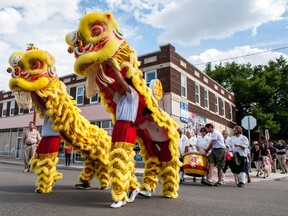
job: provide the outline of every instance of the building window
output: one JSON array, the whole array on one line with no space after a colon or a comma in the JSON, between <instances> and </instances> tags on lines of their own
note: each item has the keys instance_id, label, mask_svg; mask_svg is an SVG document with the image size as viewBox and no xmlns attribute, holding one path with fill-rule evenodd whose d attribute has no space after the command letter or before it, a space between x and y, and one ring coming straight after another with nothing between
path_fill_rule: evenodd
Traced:
<instances>
[{"instance_id":1,"label":"building window","mask_svg":"<svg viewBox=\"0 0 288 216\"><path fill-rule=\"evenodd\" d=\"M24 113L24 109L19 107L18 115L19 114L20 115Z\"/></svg>"},{"instance_id":2,"label":"building window","mask_svg":"<svg viewBox=\"0 0 288 216\"><path fill-rule=\"evenodd\" d=\"M70 88L66 88L66 91L69 96L70 94L71 89Z\"/></svg>"},{"instance_id":3,"label":"building window","mask_svg":"<svg viewBox=\"0 0 288 216\"><path fill-rule=\"evenodd\" d=\"M204 89L204 102L205 108L209 109L209 93L207 89Z\"/></svg>"},{"instance_id":4,"label":"building window","mask_svg":"<svg viewBox=\"0 0 288 216\"><path fill-rule=\"evenodd\" d=\"M90 104L99 103L98 91L97 93L96 91L96 95L90 98Z\"/></svg>"},{"instance_id":5,"label":"building window","mask_svg":"<svg viewBox=\"0 0 288 216\"><path fill-rule=\"evenodd\" d=\"M76 89L76 99L77 105L83 105L84 101L84 86L78 86Z\"/></svg>"},{"instance_id":6,"label":"building window","mask_svg":"<svg viewBox=\"0 0 288 216\"><path fill-rule=\"evenodd\" d=\"M218 96L215 95L215 113L219 113L219 105Z\"/></svg>"},{"instance_id":7,"label":"building window","mask_svg":"<svg viewBox=\"0 0 288 216\"><path fill-rule=\"evenodd\" d=\"M6 117L7 111L7 102L4 102L3 105L2 113L2 117Z\"/></svg>"},{"instance_id":8,"label":"building window","mask_svg":"<svg viewBox=\"0 0 288 216\"><path fill-rule=\"evenodd\" d=\"M112 121L108 120L103 120L105 121L101 121L101 128L105 128L103 129L108 128L112 128Z\"/></svg>"},{"instance_id":9,"label":"building window","mask_svg":"<svg viewBox=\"0 0 288 216\"><path fill-rule=\"evenodd\" d=\"M200 86L197 84L195 84L195 102L196 104L200 104Z\"/></svg>"},{"instance_id":10,"label":"building window","mask_svg":"<svg viewBox=\"0 0 288 216\"><path fill-rule=\"evenodd\" d=\"M187 96L187 77L185 75L181 74L181 96L186 98Z\"/></svg>"},{"instance_id":11,"label":"building window","mask_svg":"<svg viewBox=\"0 0 288 216\"><path fill-rule=\"evenodd\" d=\"M155 70L154 71L150 71L145 73L145 80L148 87L149 87L150 81L154 79L157 79L157 74Z\"/></svg>"},{"instance_id":12,"label":"building window","mask_svg":"<svg viewBox=\"0 0 288 216\"><path fill-rule=\"evenodd\" d=\"M15 110L15 101L14 100L10 102L10 116L14 116Z\"/></svg>"},{"instance_id":13,"label":"building window","mask_svg":"<svg viewBox=\"0 0 288 216\"><path fill-rule=\"evenodd\" d=\"M34 105L29 109L29 113L34 113Z\"/></svg>"},{"instance_id":14,"label":"building window","mask_svg":"<svg viewBox=\"0 0 288 216\"><path fill-rule=\"evenodd\" d=\"M222 115L225 116L225 102L222 98L221 100L221 105Z\"/></svg>"},{"instance_id":15,"label":"building window","mask_svg":"<svg viewBox=\"0 0 288 216\"><path fill-rule=\"evenodd\" d=\"M229 104L229 116L231 121L233 117L232 112L232 106L233 105Z\"/></svg>"}]
</instances>

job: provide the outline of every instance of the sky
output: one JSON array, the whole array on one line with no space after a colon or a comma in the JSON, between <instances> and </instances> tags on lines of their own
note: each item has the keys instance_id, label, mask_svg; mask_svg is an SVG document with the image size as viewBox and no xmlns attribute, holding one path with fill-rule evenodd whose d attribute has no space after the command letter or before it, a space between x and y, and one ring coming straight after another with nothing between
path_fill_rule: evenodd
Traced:
<instances>
[{"instance_id":1,"label":"sky","mask_svg":"<svg viewBox=\"0 0 288 216\"><path fill-rule=\"evenodd\" d=\"M83 14L95 11L103 12L108 11L112 12L131 47L135 49L138 55L159 51L159 46L170 43L175 47L177 52L200 70L204 71L206 63L210 62L214 65L234 61L239 64L266 65L269 60L274 60L282 55L288 59L288 0L161 0L32 0L0 0L0 90L9 91L10 74L6 73L9 66L8 60L11 54L16 51L25 51L28 43L33 43L40 49L46 50L55 57L58 76L72 74L75 60L73 55L68 53L65 38L66 34L78 28L79 22Z\"/></svg>"}]
</instances>

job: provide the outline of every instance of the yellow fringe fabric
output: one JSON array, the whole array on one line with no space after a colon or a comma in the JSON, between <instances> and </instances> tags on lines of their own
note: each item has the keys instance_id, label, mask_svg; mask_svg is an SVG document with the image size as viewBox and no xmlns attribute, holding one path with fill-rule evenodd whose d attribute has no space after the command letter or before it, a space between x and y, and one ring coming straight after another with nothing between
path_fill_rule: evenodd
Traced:
<instances>
[{"instance_id":1,"label":"yellow fringe fabric","mask_svg":"<svg viewBox=\"0 0 288 216\"><path fill-rule=\"evenodd\" d=\"M123 200L127 200L127 194L131 188L134 189L139 187L139 184L135 175L135 163L134 159L135 153L133 149L135 147L132 144L123 142L117 142L112 144L112 148L109 157L110 161L109 168L109 175L111 178L111 185L112 199L117 202Z\"/></svg>"},{"instance_id":2,"label":"yellow fringe fabric","mask_svg":"<svg viewBox=\"0 0 288 216\"><path fill-rule=\"evenodd\" d=\"M140 154L144 159L145 163L145 173L143 179L143 183L142 188L149 189L154 192L157 183L157 179L156 175L159 173L161 180L163 184L162 193L164 195L168 195L172 198L177 198L178 196L177 192L179 188L179 175L178 177L179 168L182 164L179 160L179 156L178 143L179 135L177 131L178 126L176 122L165 112L159 108L156 100L152 94L151 89L147 87L142 73L138 67L140 64L137 59L136 54L134 50L130 48L128 44L124 44L121 48L114 56L111 61L114 67L120 71L125 68L127 69L126 78L132 78L133 85L137 90L144 98L145 102L147 106L152 112L152 116L154 120L160 127L164 127L168 132L168 136L170 140L169 149L171 153L172 159L170 162L155 163L156 159L150 159L144 144L140 141L141 149ZM102 101L104 105L108 106L109 101L106 98L105 94L100 94ZM107 107L107 111L111 113L113 117L112 119L115 119L115 112ZM161 166L158 169L157 166Z\"/></svg>"},{"instance_id":3,"label":"yellow fringe fabric","mask_svg":"<svg viewBox=\"0 0 288 216\"><path fill-rule=\"evenodd\" d=\"M52 188L55 182L60 179L62 178L62 173L59 173L56 169L56 165L58 161L58 153L54 153L41 155L36 153L32 159L30 161L31 170L37 175L37 180L35 184L36 186L36 191L39 190L43 193L48 193L52 192Z\"/></svg>"},{"instance_id":4,"label":"yellow fringe fabric","mask_svg":"<svg viewBox=\"0 0 288 216\"><path fill-rule=\"evenodd\" d=\"M155 191L157 185L159 180L158 177L159 174L161 170L161 163L157 157L152 157L145 161L145 169L144 174L142 180L141 190L151 191L151 192Z\"/></svg>"},{"instance_id":5,"label":"yellow fringe fabric","mask_svg":"<svg viewBox=\"0 0 288 216\"><path fill-rule=\"evenodd\" d=\"M36 92L39 96L47 101L45 104L46 110L46 114L49 115L52 122L53 129L61 132L61 135L65 135L64 139L67 144L72 147L74 151L80 151L83 157L87 158L89 161L93 161L93 165L86 167L86 162L84 165L83 171L80 175L79 179L85 179L87 182L90 176L90 182L96 173L100 187L107 186L109 183L108 168L108 152L110 151L111 143L111 137L107 135L106 131L92 124L80 114L80 109L75 106L76 102L71 96L67 94L65 85L56 77L48 86ZM37 106L37 111L41 113ZM88 171L92 169L91 174ZM39 115L43 117L43 113Z\"/></svg>"},{"instance_id":6,"label":"yellow fringe fabric","mask_svg":"<svg viewBox=\"0 0 288 216\"><path fill-rule=\"evenodd\" d=\"M95 88L92 87L94 79L94 75L88 75L90 68L97 66L108 64L117 70L122 71L126 70L125 78L131 78L134 86L141 95L142 95L147 106L152 112L152 116L154 120L160 127L164 127L168 132L168 136L170 140L169 149L171 153L172 159L170 163L154 164L161 166L159 174L163 180L163 194L169 195L173 198L177 198L177 191L179 187L179 177L176 175L180 165L179 156L178 143L179 135L177 131L178 125L169 115L158 107L158 103L152 94L151 89L147 87L141 71L139 68L140 63L137 58L136 52L131 48L126 41L113 36L112 32L118 29L118 25L112 14L95 12L85 15L80 22L78 31L84 36L87 42L95 44L101 40L95 37L91 38L90 23L102 22L107 26L107 30L101 37L111 36L110 40L105 45L102 49L97 50L97 52L87 52L80 56L76 59L74 68L76 75L85 76L89 79L93 78L93 80L87 80L89 87L88 96ZM127 166L128 157L127 152L123 151L119 148L113 147L110 157L111 161L112 159L109 173L113 176L118 176L110 180L114 188L112 191L112 196L115 197L115 201L118 201L127 196L122 192L126 190L127 182L122 183L118 181L127 179L126 172L127 174ZM109 96L100 91L101 102L106 106L106 111L112 114L112 121L115 122L115 111L110 105ZM152 158L150 161L144 144L142 147L141 154L147 164L146 167L154 167ZM146 179L153 179L150 187L155 188L154 183L157 180L152 175ZM66 41L70 47L75 46L68 41ZM111 157L114 154L118 155L115 158ZM147 169L147 176L151 172ZM97 85L96 80L93 84ZM157 175L156 171L153 175Z\"/></svg>"},{"instance_id":7,"label":"yellow fringe fabric","mask_svg":"<svg viewBox=\"0 0 288 216\"><path fill-rule=\"evenodd\" d=\"M85 160L84 164L84 168L79 177L79 180L80 182L89 183L89 185L94 176L96 176L97 177L100 188L104 188L109 186L110 184L110 179L108 175L108 166L103 166L103 164L98 162L99 161L90 160L89 158Z\"/></svg>"}]
</instances>

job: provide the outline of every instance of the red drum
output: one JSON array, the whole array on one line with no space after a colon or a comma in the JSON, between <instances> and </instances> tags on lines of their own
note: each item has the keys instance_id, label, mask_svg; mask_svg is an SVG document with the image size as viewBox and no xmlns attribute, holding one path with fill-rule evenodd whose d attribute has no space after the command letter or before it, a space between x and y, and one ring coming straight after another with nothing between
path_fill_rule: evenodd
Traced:
<instances>
[{"instance_id":1,"label":"red drum","mask_svg":"<svg viewBox=\"0 0 288 216\"><path fill-rule=\"evenodd\" d=\"M208 171L208 159L207 157L196 152L192 152L184 155L183 165L182 167L184 171L185 174L190 176L197 177L205 177Z\"/></svg>"}]
</instances>

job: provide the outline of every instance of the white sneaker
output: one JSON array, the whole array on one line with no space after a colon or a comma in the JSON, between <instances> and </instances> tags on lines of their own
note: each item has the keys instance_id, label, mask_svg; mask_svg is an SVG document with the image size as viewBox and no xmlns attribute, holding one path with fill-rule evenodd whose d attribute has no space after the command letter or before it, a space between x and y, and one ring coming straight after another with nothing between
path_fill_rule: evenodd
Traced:
<instances>
[{"instance_id":1,"label":"white sneaker","mask_svg":"<svg viewBox=\"0 0 288 216\"><path fill-rule=\"evenodd\" d=\"M101 187L100 190L106 190L110 189L110 186L103 186L105 187Z\"/></svg>"},{"instance_id":2,"label":"white sneaker","mask_svg":"<svg viewBox=\"0 0 288 216\"><path fill-rule=\"evenodd\" d=\"M141 189L138 188L134 189L132 192L131 190L128 197L128 201L126 202L130 202L129 203L134 201L137 195L140 191L140 190Z\"/></svg>"},{"instance_id":3,"label":"white sneaker","mask_svg":"<svg viewBox=\"0 0 288 216\"><path fill-rule=\"evenodd\" d=\"M119 208L125 205L127 203L125 202L127 201L123 200L118 202L114 202L109 206L112 208Z\"/></svg>"},{"instance_id":4,"label":"white sneaker","mask_svg":"<svg viewBox=\"0 0 288 216\"><path fill-rule=\"evenodd\" d=\"M29 172L29 169L24 169L23 172L25 173Z\"/></svg>"},{"instance_id":5,"label":"white sneaker","mask_svg":"<svg viewBox=\"0 0 288 216\"><path fill-rule=\"evenodd\" d=\"M165 197L170 199L173 198L169 195L165 195Z\"/></svg>"},{"instance_id":6,"label":"white sneaker","mask_svg":"<svg viewBox=\"0 0 288 216\"><path fill-rule=\"evenodd\" d=\"M139 195L146 197L151 197L152 195L150 191L145 190L141 190L139 193Z\"/></svg>"}]
</instances>

